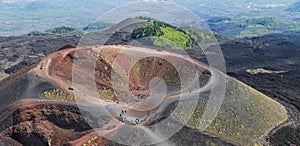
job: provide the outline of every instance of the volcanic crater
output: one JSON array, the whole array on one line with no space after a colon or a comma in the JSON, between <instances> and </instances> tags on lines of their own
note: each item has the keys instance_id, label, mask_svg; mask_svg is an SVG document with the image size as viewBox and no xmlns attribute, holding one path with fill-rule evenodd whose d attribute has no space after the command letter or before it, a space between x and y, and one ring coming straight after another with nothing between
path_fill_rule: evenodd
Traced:
<instances>
[{"instance_id":1,"label":"volcanic crater","mask_svg":"<svg viewBox=\"0 0 300 146\"><path fill-rule=\"evenodd\" d=\"M167 108L163 104L171 104L180 99L183 94L189 94L208 84L211 74L207 66L206 66L186 57L172 53L128 46L106 46L70 47L65 48L50 54L46 57L34 68L27 73L30 78L37 78L44 83L39 83L39 90L35 95L39 99L31 99L21 100L13 104L22 105L14 110L9 107L7 109L14 111L14 116L7 117L2 121L3 125L3 135L9 136L3 139L8 143L16 143L26 145L31 141L43 145L60 145L69 141L75 140L69 144L77 145L91 139L91 136L86 136L76 140L92 129L82 116L77 106L90 106L93 108L103 105L108 112L104 113L106 121L113 119L120 121L119 126L125 126L126 124L147 126L152 124L160 118L157 111L164 111L160 107ZM93 119L98 122L94 128L99 128L99 123L106 124L103 120ZM45 82L52 85L51 89ZM69 135L62 138L58 138L64 135ZM106 138L102 138L104 143ZM98 135L94 132L93 136Z\"/></svg>"},{"instance_id":2,"label":"volcanic crater","mask_svg":"<svg viewBox=\"0 0 300 146\"><path fill-rule=\"evenodd\" d=\"M44 60L40 63L38 67L32 70L31 73L43 78L60 88L68 92L77 96L77 103L81 100L85 101L89 99L105 104L110 103L117 103L124 106L120 113L112 113L112 115L119 115L125 113L127 114L139 112L147 113L158 108L162 102L171 99L179 99L181 95L198 90L197 87L204 87L209 81L211 74L207 67L183 56L172 53L154 51L149 49L124 46L98 46L94 47L90 47L72 48L61 50L51 54ZM148 57L143 57L146 53Z\"/></svg>"},{"instance_id":3,"label":"volcanic crater","mask_svg":"<svg viewBox=\"0 0 300 146\"><path fill-rule=\"evenodd\" d=\"M28 71L27 75L32 84L39 85L38 92L33 92L28 99L20 100L3 108L4 111L13 111L12 114L0 115L2 135L0 139L8 144L21 145L28 145L32 142L37 142L41 145L61 145L66 144L73 145L116 144L107 140L105 135L120 135L122 130L130 126L134 132L134 136L122 141L132 141L139 144L146 143L152 143L157 138L147 129L170 115L179 100L186 100L185 108L177 116L174 123L194 129L202 115L208 99L207 94L211 91L213 72L207 66L182 55L161 51L155 51L150 49L123 45L107 45L103 46L67 47L50 54ZM287 119L286 112L283 106L245 85L225 75L218 73L225 78L229 86L226 90L226 98L222 107L214 122L205 132L219 136L221 140L226 140L240 144L254 143L273 127L278 125ZM197 111L189 111L188 99L196 97L201 93L206 93L198 101ZM195 112L188 123L184 123L185 115L191 112ZM254 120L258 123L254 125L248 122ZM254 113L249 117L248 113ZM264 121L258 120L264 117ZM238 127L237 130L231 127Z\"/></svg>"}]
</instances>

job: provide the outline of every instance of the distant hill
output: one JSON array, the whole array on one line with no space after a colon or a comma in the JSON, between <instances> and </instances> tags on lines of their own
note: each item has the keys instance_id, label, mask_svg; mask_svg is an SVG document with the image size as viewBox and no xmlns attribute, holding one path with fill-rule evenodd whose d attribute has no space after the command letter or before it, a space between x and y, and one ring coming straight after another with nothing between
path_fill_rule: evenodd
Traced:
<instances>
[{"instance_id":1,"label":"distant hill","mask_svg":"<svg viewBox=\"0 0 300 146\"><path fill-rule=\"evenodd\" d=\"M269 28L274 27L280 24L281 22L275 18L269 17L262 17L258 18L248 18L240 20L236 22L236 25L243 28Z\"/></svg>"},{"instance_id":2,"label":"distant hill","mask_svg":"<svg viewBox=\"0 0 300 146\"><path fill-rule=\"evenodd\" d=\"M43 1L33 1L24 6L23 10L28 11L47 11L51 9L55 9L55 7L54 6Z\"/></svg>"},{"instance_id":3,"label":"distant hill","mask_svg":"<svg viewBox=\"0 0 300 146\"><path fill-rule=\"evenodd\" d=\"M250 11L246 13L242 13L234 17L213 17L208 20L207 21L213 33L221 35L230 38L247 38L265 35L267 34L278 33L286 31L297 31L297 22L296 22L292 20L286 20L282 18L272 17L271 17L260 11Z\"/></svg>"},{"instance_id":4,"label":"distant hill","mask_svg":"<svg viewBox=\"0 0 300 146\"><path fill-rule=\"evenodd\" d=\"M293 12L300 12L300 1L296 2L290 6L288 6L290 7L286 9L286 11Z\"/></svg>"},{"instance_id":5,"label":"distant hill","mask_svg":"<svg viewBox=\"0 0 300 146\"><path fill-rule=\"evenodd\" d=\"M155 46L164 47L172 47L177 48L179 47L185 49L191 48L192 45L194 41L192 37L184 31L182 29L178 28L166 23L152 20L146 25L142 27L136 28L132 31L131 37L134 39L138 39L146 37L151 37L152 41Z\"/></svg>"},{"instance_id":6,"label":"distant hill","mask_svg":"<svg viewBox=\"0 0 300 146\"><path fill-rule=\"evenodd\" d=\"M247 30L241 31L239 35L235 37L240 39L245 38L249 38L261 36L269 34L278 33L280 33L280 31L273 30L263 29L254 29L250 30Z\"/></svg>"},{"instance_id":7,"label":"distant hill","mask_svg":"<svg viewBox=\"0 0 300 146\"><path fill-rule=\"evenodd\" d=\"M82 35L86 33L84 30L78 28L63 26L61 27L59 27L47 30L45 32L37 31L39 30L34 30L27 34L27 36L35 36L52 35Z\"/></svg>"},{"instance_id":8,"label":"distant hill","mask_svg":"<svg viewBox=\"0 0 300 146\"><path fill-rule=\"evenodd\" d=\"M155 20L151 18L144 17L142 18L140 17L136 19L139 19L147 22L133 29L131 36L132 39L141 39L141 42L148 45L163 48L177 48L184 49L199 48L198 43L208 40L216 38L219 39L226 39L226 37L212 33L212 32L206 30L202 30L194 27L186 26L180 27L176 27L167 23Z\"/></svg>"}]
</instances>

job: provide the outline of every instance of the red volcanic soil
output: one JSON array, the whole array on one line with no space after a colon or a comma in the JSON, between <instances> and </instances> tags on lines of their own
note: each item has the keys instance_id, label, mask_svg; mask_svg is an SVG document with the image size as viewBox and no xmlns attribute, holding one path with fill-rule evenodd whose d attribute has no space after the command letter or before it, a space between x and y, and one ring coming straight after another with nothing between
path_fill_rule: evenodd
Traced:
<instances>
[{"instance_id":1,"label":"red volcanic soil","mask_svg":"<svg viewBox=\"0 0 300 146\"><path fill-rule=\"evenodd\" d=\"M45 60L41 62L38 68L33 73L47 79L62 88L67 90L66 82L76 81L79 80L83 83L87 83L83 81L95 80L97 87L105 86L108 88L113 88L112 82L117 81L124 82L128 79L130 91L136 96L143 93L148 93L147 91L149 83L154 77L159 77L167 81L167 84L172 84L174 89L175 90L179 88L179 84L176 84L177 80L180 80L180 76L177 72L175 65L185 66L178 69L189 69L192 71L186 70L186 74L191 73L195 73L189 75L198 75L201 80L203 85L207 84L207 80L210 76L210 73L207 67L183 56L172 53L154 51L149 49L126 46L97 46L95 47L72 48L58 51L49 55ZM123 87L115 85L115 89L113 90L122 91L126 89L118 89ZM189 85L194 82L193 78L185 83ZM172 95L177 91L170 91ZM114 75L116 79L112 79L112 75ZM171 65L170 61L176 63ZM145 59L141 57L146 56ZM74 76L76 79L72 80ZM153 57L150 55L156 55Z\"/></svg>"},{"instance_id":2,"label":"red volcanic soil","mask_svg":"<svg viewBox=\"0 0 300 146\"><path fill-rule=\"evenodd\" d=\"M55 52L47 56L36 68L31 71L31 74L41 77L54 85L79 97L78 100L98 102L100 104L105 104L109 103L114 104L119 103L119 105L128 106L123 110L129 113L138 114L157 109L159 105L162 101L174 98L179 98L180 93L188 93L193 91L195 87L202 87L207 84L210 77L210 72L207 67L183 56L172 53L154 51L149 49L126 46L96 46L92 47L70 48ZM160 89L162 86L159 80L153 81L152 78L161 78L167 87L166 91L166 98L158 99L162 96L157 97L151 94L151 90L156 88ZM147 97L151 97L154 99L148 100ZM112 115L118 115L118 113L112 113ZM156 104L155 101L161 101ZM180 75L178 72L182 72Z\"/></svg>"},{"instance_id":3,"label":"red volcanic soil","mask_svg":"<svg viewBox=\"0 0 300 146\"><path fill-rule=\"evenodd\" d=\"M6 136L11 138L6 141L10 142L15 140L18 143L25 145L62 145L69 141L80 137L84 135L91 128L85 121L82 117L78 108L73 104L69 104L52 101L21 100L15 103L15 104L19 105L17 110L16 110L9 116L2 120L1 126L1 130L6 129L2 134ZM11 110L16 107L11 106L7 109Z\"/></svg>"},{"instance_id":4,"label":"red volcanic soil","mask_svg":"<svg viewBox=\"0 0 300 146\"><path fill-rule=\"evenodd\" d=\"M4 107L2 111L11 111L12 113L4 112L0 115L2 136L1 141L8 144L21 145L69 145L98 144L102 145L109 144L118 145L107 140L98 134L118 133L119 129L127 125L146 126L153 124L160 116L156 114L152 114L165 104L178 100L182 94L189 94L209 85L211 73L206 66L186 57L172 53L166 52L161 52L143 48L139 48L128 46L91 46L93 47L67 48L63 49L50 54L46 57L34 68L28 72L28 76L38 78L39 81L45 82L60 90L76 96L76 101L63 101L65 102L33 99L20 100L8 106ZM82 112L77 106L83 106L93 108L101 111L104 108L98 108L98 106L110 107L104 115L105 120L94 119L88 117L99 127L112 119L118 120L113 129L99 130L95 129L81 116ZM42 91L35 91L35 96L39 96L45 90L41 88ZM141 130L136 130L141 135L146 134Z\"/></svg>"},{"instance_id":5,"label":"red volcanic soil","mask_svg":"<svg viewBox=\"0 0 300 146\"><path fill-rule=\"evenodd\" d=\"M76 105L71 103L65 103L53 101L20 100L12 105L8 106L6 110L13 111L13 113L1 120L1 131L2 131L0 139L1 144L19 146L33 146L40 145L38 146L57 145L84 145L82 144L91 145L121 145L110 141L99 135L98 131L94 131L83 118L80 111ZM179 132L172 137L171 136L172 141L186 145L190 143L197 143L203 146L207 141L207 140L224 145L232 145L216 138L212 138L208 136L191 129L185 127Z\"/></svg>"}]
</instances>

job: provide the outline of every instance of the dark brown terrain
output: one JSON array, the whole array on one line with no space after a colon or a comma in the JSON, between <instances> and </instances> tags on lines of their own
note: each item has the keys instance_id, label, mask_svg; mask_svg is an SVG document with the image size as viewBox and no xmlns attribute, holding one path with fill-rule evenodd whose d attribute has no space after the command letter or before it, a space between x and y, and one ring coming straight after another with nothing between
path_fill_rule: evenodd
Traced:
<instances>
[{"instance_id":1,"label":"dark brown terrain","mask_svg":"<svg viewBox=\"0 0 300 146\"><path fill-rule=\"evenodd\" d=\"M238 79L285 105L290 114L290 123L286 126L284 126L276 132L271 134L269 140L272 145L300 145L300 133L299 135L300 127L300 83L300 44L299 40L300 36L299 32L288 32L281 34L269 35L250 39L243 43L239 42L232 42L223 44L222 48L227 64L227 68L228 74ZM262 68L270 70L283 71L285 73L263 73L252 75L246 72L246 68Z\"/></svg>"},{"instance_id":2,"label":"dark brown terrain","mask_svg":"<svg viewBox=\"0 0 300 146\"><path fill-rule=\"evenodd\" d=\"M38 61L44 56L61 48L72 48L78 44L79 36L47 36L43 37L1 37L0 42L1 72L13 75L1 81L2 88L0 88L1 95L1 99L6 99L1 102L1 111L0 118L2 134L10 136L8 137L3 137L0 141L12 145L18 145L12 138L25 145L30 145L30 140L33 140L40 145L47 145L49 138L57 137L57 141L52 142L53 144L60 145L67 141L72 144L83 142L94 136L97 143L108 144L112 143L94 134L89 130L93 129L82 119L76 105L66 105L59 103L51 103L27 102L15 102L16 100L30 98L31 93L22 93L25 89L28 82L26 72L30 69L36 66ZM298 38L300 38L300 33L290 32L286 33L266 36L244 40L224 40L220 41L222 50L226 61L227 70L227 74L234 77L260 91L284 105L288 111L289 115L289 120L283 125L274 130L267 139L271 145L300 145L300 131L300 83L300 43ZM179 144L185 145L192 141L194 144L203 145L208 144L204 141L209 138L215 145L235 145L224 140L204 134L187 127L185 127L170 139L171 142L176 142L180 138ZM284 71L281 73L262 73L252 74L246 71L248 69L256 69L263 68L267 70L278 71ZM197 59L203 52L195 50L189 50L187 51L192 58ZM37 81L45 89L49 89L53 88L51 84L41 81ZM45 129L55 129L56 133L47 134ZM7 85L19 85L13 89ZM4 108L4 105L16 105ZM6 112L12 112L8 118ZM199 135L195 139L191 138L195 135ZM91 132L91 135L87 135L86 132ZM33 84L33 87L40 87ZM7 65L8 61L12 65ZM51 109L56 109L54 113ZM68 135L67 137L61 135ZM29 134L29 136L24 135Z\"/></svg>"}]
</instances>

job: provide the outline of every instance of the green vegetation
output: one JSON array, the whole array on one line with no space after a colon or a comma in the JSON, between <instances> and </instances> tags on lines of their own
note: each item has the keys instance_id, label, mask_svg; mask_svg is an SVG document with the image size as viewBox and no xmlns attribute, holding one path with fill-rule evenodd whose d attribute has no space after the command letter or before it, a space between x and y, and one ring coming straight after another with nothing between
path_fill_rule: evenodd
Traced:
<instances>
[{"instance_id":1,"label":"green vegetation","mask_svg":"<svg viewBox=\"0 0 300 146\"><path fill-rule=\"evenodd\" d=\"M171 25L166 23L155 21L151 21L150 23L145 26L138 28L134 29L131 35L132 39L138 39L147 37L151 37L155 46L163 47L167 47L178 48L187 49L191 48L192 45L194 41L187 33L182 30Z\"/></svg>"},{"instance_id":2,"label":"green vegetation","mask_svg":"<svg viewBox=\"0 0 300 146\"><path fill-rule=\"evenodd\" d=\"M115 91L113 89L103 86L98 86L97 89L98 87L97 93L98 91L98 96L103 99L113 100L116 95Z\"/></svg>"},{"instance_id":3,"label":"green vegetation","mask_svg":"<svg viewBox=\"0 0 300 146\"><path fill-rule=\"evenodd\" d=\"M101 135L97 135L88 140L83 144L83 146L87 146L92 144L93 142L99 138L101 138Z\"/></svg>"},{"instance_id":4,"label":"green vegetation","mask_svg":"<svg viewBox=\"0 0 300 146\"><path fill-rule=\"evenodd\" d=\"M59 27L45 31L45 33L50 34L57 35L61 34L59 35L82 35L86 33L82 30L77 28L72 27L62 26L63 27Z\"/></svg>"},{"instance_id":5,"label":"green vegetation","mask_svg":"<svg viewBox=\"0 0 300 146\"><path fill-rule=\"evenodd\" d=\"M86 33L86 32L80 29L72 27L71 27L64 26L60 27L48 30L44 32L38 31L39 30L34 30L27 34L27 36L35 36L52 35L82 35Z\"/></svg>"},{"instance_id":6,"label":"green vegetation","mask_svg":"<svg viewBox=\"0 0 300 146\"><path fill-rule=\"evenodd\" d=\"M240 34L235 38L240 38L240 39L244 38L248 38L260 36L268 34L277 33L281 32L279 31L264 29L255 29L253 30L249 30L241 31Z\"/></svg>"},{"instance_id":7,"label":"green vegetation","mask_svg":"<svg viewBox=\"0 0 300 146\"><path fill-rule=\"evenodd\" d=\"M162 31L160 26L158 26L156 21L155 21L151 24L149 24L143 27L138 28L134 29L131 35L132 38L135 39L139 39L144 37L155 36L161 36L163 35L163 31Z\"/></svg>"},{"instance_id":8,"label":"green vegetation","mask_svg":"<svg viewBox=\"0 0 300 146\"><path fill-rule=\"evenodd\" d=\"M211 33L211 32L206 31L191 27L183 27L182 29L190 35L195 41L196 42L207 40L214 38L225 39L225 37Z\"/></svg>"},{"instance_id":9,"label":"green vegetation","mask_svg":"<svg viewBox=\"0 0 300 146\"><path fill-rule=\"evenodd\" d=\"M150 44L156 46L163 48L175 48L179 49L183 48L184 49L189 49L187 48L180 47L182 46L177 43L166 38L158 37L154 36L154 37L149 38L153 44Z\"/></svg>"},{"instance_id":10,"label":"green vegetation","mask_svg":"<svg viewBox=\"0 0 300 146\"><path fill-rule=\"evenodd\" d=\"M217 23L227 21L231 21L231 18L223 16L216 16L218 17L213 17L207 20L207 22L212 23Z\"/></svg>"},{"instance_id":11,"label":"green vegetation","mask_svg":"<svg viewBox=\"0 0 300 146\"><path fill-rule=\"evenodd\" d=\"M300 31L300 24L298 23L299 24L294 24L294 25L287 28L288 31Z\"/></svg>"},{"instance_id":12,"label":"green vegetation","mask_svg":"<svg viewBox=\"0 0 300 146\"><path fill-rule=\"evenodd\" d=\"M276 26L280 24L281 22L278 20L274 18L268 17L262 17L260 18L249 18L240 20L235 24L239 27L246 28L271 28Z\"/></svg>"},{"instance_id":13,"label":"green vegetation","mask_svg":"<svg viewBox=\"0 0 300 146\"><path fill-rule=\"evenodd\" d=\"M136 39L144 38L150 41L144 41L147 42L151 42L151 43L147 45L152 45L157 46L163 48L173 48L190 49L195 42L198 42L215 38L225 39L225 37L211 33L211 32L206 31L191 27L186 27L178 28L166 23L157 21L152 18L148 17L139 16L137 19L148 20L147 24L142 27L141 27L134 29L132 35L131 33L131 38Z\"/></svg>"},{"instance_id":14,"label":"green vegetation","mask_svg":"<svg viewBox=\"0 0 300 146\"><path fill-rule=\"evenodd\" d=\"M49 34L36 30L35 30L31 31L31 32L26 35L28 36L42 36L47 35Z\"/></svg>"},{"instance_id":15,"label":"green vegetation","mask_svg":"<svg viewBox=\"0 0 300 146\"><path fill-rule=\"evenodd\" d=\"M76 99L76 98L73 94L63 91L62 91L58 89L51 89L53 90L45 91L43 92L42 95L44 97L51 100L66 101L75 101Z\"/></svg>"},{"instance_id":16,"label":"green vegetation","mask_svg":"<svg viewBox=\"0 0 300 146\"><path fill-rule=\"evenodd\" d=\"M162 38L164 38L172 41L179 45L183 48L187 48L191 47L191 46L193 42L192 38L187 34L185 32L178 29L177 29L170 27L161 27L161 29L163 33Z\"/></svg>"},{"instance_id":17,"label":"green vegetation","mask_svg":"<svg viewBox=\"0 0 300 146\"><path fill-rule=\"evenodd\" d=\"M82 29L86 31L91 30L102 30L110 27L114 24L110 23L109 23L101 21L97 21L93 23L92 23Z\"/></svg>"}]
</instances>

